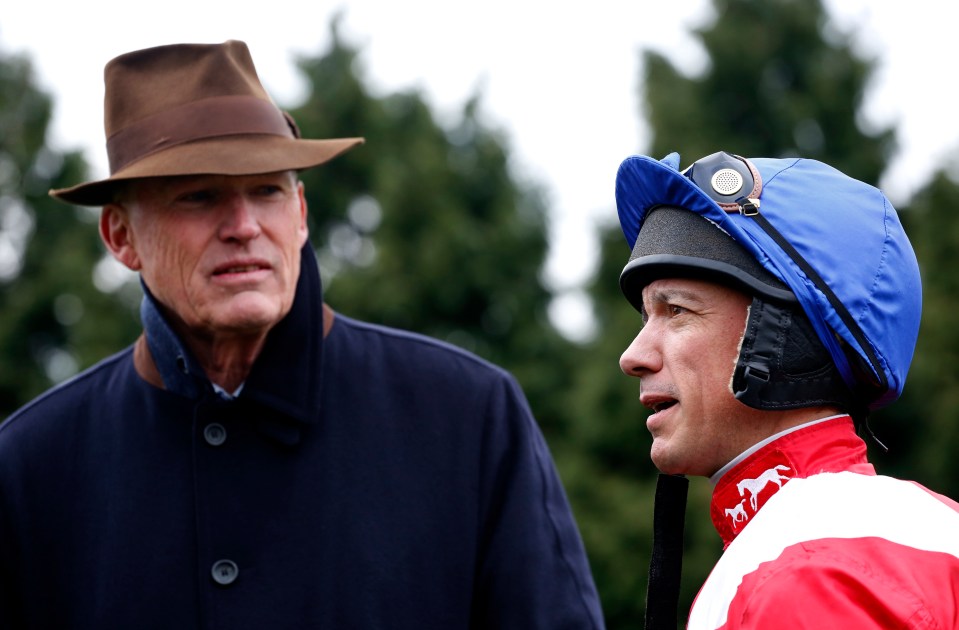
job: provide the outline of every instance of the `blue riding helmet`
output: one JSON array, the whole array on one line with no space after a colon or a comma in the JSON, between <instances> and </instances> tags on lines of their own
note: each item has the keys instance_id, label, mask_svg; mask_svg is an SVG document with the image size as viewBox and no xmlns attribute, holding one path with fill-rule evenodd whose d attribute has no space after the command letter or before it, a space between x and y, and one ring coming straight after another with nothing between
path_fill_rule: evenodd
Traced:
<instances>
[{"instance_id":1,"label":"blue riding helmet","mask_svg":"<svg viewBox=\"0 0 959 630\"><path fill-rule=\"evenodd\" d=\"M916 256L892 205L882 192L823 163L807 159L747 159L721 152L702 159L680 173L678 154L672 153L661 161L644 156L628 157L620 166L616 181L616 198L621 227L632 250L648 216L663 207L694 212L722 231L758 262L762 270L743 273L684 250L696 250L697 244L680 245L681 255L636 253L621 275L621 284L630 301L636 304L635 292L650 281L682 268L694 275L719 274L772 305L798 303L842 379L864 408L877 409L895 400L901 394L915 348L921 313L921 280Z\"/></svg>"}]
</instances>

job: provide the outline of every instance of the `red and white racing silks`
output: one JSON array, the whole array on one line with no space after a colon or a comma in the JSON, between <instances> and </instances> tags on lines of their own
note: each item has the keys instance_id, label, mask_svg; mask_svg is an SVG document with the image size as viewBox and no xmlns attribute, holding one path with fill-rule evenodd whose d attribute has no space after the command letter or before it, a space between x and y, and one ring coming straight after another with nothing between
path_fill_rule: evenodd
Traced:
<instances>
[{"instance_id":1,"label":"red and white racing silks","mask_svg":"<svg viewBox=\"0 0 959 630\"><path fill-rule=\"evenodd\" d=\"M866 458L866 445L856 434L849 416L835 416L780 434L745 453L714 476L711 517L725 544L725 552L695 599L688 621L689 629L735 629L959 628L959 504L915 483L878 475Z\"/></svg>"}]
</instances>

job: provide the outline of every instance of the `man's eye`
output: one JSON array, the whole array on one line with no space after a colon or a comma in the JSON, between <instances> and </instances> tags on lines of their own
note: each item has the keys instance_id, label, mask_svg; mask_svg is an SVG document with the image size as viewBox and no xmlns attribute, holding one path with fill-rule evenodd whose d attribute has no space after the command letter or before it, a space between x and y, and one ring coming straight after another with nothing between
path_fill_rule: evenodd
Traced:
<instances>
[{"instance_id":1,"label":"man's eye","mask_svg":"<svg viewBox=\"0 0 959 630\"><path fill-rule=\"evenodd\" d=\"M675 305L669 305L668 308L669 314L672 316L678 316L688 311L682 306Z\"/></svg>"},{"instance_id":2,"label":"man's eye","mask_svg":"<svg viewBox=\"0 0 959 630\"><path fill-rule=\"evenodd\" d=\"M281 193L283 189L279 186L275 185L264 185L257 188L257 193L262 196L272 196Z\"/></svg>"},{"instance_id":3,"label":"man's eye","mask_svg":"<svg viewBox=\"0 0 959 630\"><path fill-rule=\"evenodd\" d=\"M208 190L198 190L196 191L192 191L182 194L177 197L177 201L184 203L201 203L211 201L214 197L213 192Z\"/></svg>"}]
</instances>

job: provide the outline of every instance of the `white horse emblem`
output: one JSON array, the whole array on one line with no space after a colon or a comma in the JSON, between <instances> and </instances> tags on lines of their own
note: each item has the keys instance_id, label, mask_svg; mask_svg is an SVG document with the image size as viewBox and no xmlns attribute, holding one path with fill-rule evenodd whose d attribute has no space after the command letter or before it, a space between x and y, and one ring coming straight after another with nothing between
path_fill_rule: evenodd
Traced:
<instances>
[{"instance_id":1,"label":"white horse emblem","mask_svg":"<svg viewBox=\"0 0 959 630\"><path fill-rule=\"evenodd\" d=\"M748 518L744 508L745 499L743 498L735 508L725 508L725 515L732 518L734 529L737 529L737 525L741 522L743 522Z\"/></svg>"},{"instance_id":2,"label":"white horse emblem","mask_svg":"<svg viewBox=\"0 0 959 630\"><path fill-rule=\"evenodd\" d=\"M754 512L757 510L757 499L758 495L765 487L769 483L774 483L781 488L782 482L790 478L782 475L777 471L787 471L791 469L783 465L778 465L773 468L768 469L754 479L743 479L737 484L737 488L741 497L744 496L746 490L750 491L750 504Z\"/></svg>"}]
</instances>

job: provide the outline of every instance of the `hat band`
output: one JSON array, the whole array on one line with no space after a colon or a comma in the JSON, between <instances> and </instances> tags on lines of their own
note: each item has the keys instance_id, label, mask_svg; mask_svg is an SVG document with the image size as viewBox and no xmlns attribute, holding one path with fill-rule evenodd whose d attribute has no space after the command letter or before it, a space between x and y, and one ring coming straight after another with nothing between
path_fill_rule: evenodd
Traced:
<instances>
[{"instance_id":1,"label":"hat band","mask_svg":"<svg viewBox=\"0 0 959 630\"><path fill-rule=\"evenodd\" d=\"M149 155L174 146L201 139L242 134L265 134L285 136L293 139L293 132L281 112L272 102L252 96L239 95L206 98L157 113L116 132L107 140L107 151L111 175Z\"/></svg>"}]
</instances>

